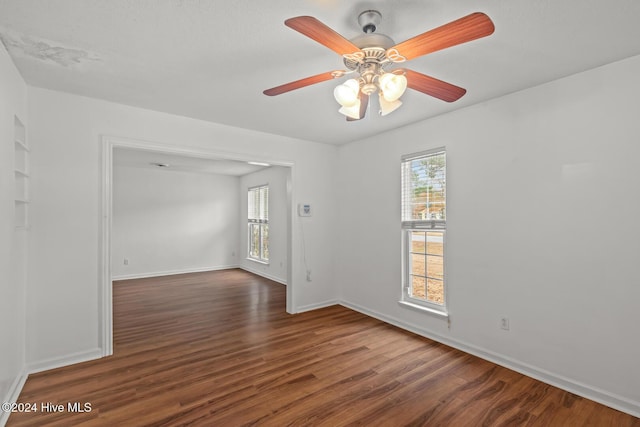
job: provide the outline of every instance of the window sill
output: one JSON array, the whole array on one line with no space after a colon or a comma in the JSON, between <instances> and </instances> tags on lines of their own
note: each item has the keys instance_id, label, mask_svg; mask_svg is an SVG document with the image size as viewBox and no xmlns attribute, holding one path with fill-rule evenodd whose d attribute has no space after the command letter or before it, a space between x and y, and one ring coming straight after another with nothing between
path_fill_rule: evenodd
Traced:
<instances>
[{"instance_id":1,"label":"window sill","mask_svg":"<svg viewBox=\"0 0 640 427\"><path fill-rule=\"evenodd\" d=\"M399 305L418 311L430 314L439 317L443 319L448 319L449 315L447 312L434 309L417 304L402 300L398 302Z\"/></svg>"},{"instance_id":2,"label":"window sill","mask_svg":"<svg viewBox=\"0 0 640 427\"><path fill-rule=\"evenodd\" d=\"M264 261L248 257L245 259L247 260L264 265L270 265L268 261Z\"/></svg>"}]
</instances>

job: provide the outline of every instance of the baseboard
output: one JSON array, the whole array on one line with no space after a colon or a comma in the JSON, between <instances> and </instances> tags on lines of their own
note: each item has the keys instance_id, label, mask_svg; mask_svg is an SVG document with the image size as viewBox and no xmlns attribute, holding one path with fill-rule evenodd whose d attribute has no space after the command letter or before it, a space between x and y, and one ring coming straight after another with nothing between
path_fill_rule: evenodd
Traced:
<instances>
[{"instance_id":1,"label":"baseboard","mask_svg":"<svg viewBox=\"0 0 640 427\"><path fill-rule=\"evenodd\" d=\"M222 265L224 266L204 267L190 268L184 269L163 271L159 272L137 273L133 274L112 276L112 281L146 278L165 276L181 274L194 273L210 271L223 270L228 269L239 268L239 265Z\"/></svg>"},{"instance_id":2,"label":"baseboard","mask_svg":"<svg viewBox=\"0 0 640 427\"><path fill-rule=\"evenodd\" d=\"M18 402L18 398L27 379L28 375L27 371L23 370L14 380L7 394L2 401L3 402L13 403ZM0 426L5 426L8 420L11 413L10 412L0 411Z\"/></svg>"},{"instance_id":3,"label":"baseboard","mask_svg":"<svg viewBox=\"0 0 640 427\"><path fill-rule=\"evenodd\" d=\"M243 266L242 265L238 267L238 268L257 275L268 279L284 285L288 285L287 284L286 280L284 280L275 276L262 272L263 271L253 269L249 267Z\"/></svg>"},{"instance_id":4,"label":"baseboard","mask_svg":"<svg viewBox=\"0 0 640 427\"><path fill-rule=\"evenodd\" d=\"M99 348L88 350L89 351L79 352L58 358L54 358L38 362L27 364L27 372L31 374L48 370L97 359L103 357L103 351Z\"/></svg>"},{"instance_id":5,"label":"baseboard","mask_svg":"<svg viewBox=\"0 0 640 427\"><path fill-rule=\"evenodd\" d=\"M640 403L595 387L575 381L542 369L467 343L437 334L429 330L374 311L350 302L340 301L340 305L390 324L481 358L546 383L610 407L640 418Z\"/></svg>"},{"instance_id":6,"label":"baseboard","mask_svg":"<svg viewBox=\"0 0 640 427\"><path fill-rule=\"evenodd\" d=\"M295 313L301 313L318 309L324 308L335 305L339 305L341 301L335 300L331 300L323 302L314 304L313 304L296 307L296 309Z\"/></svg>"}]
</instances>

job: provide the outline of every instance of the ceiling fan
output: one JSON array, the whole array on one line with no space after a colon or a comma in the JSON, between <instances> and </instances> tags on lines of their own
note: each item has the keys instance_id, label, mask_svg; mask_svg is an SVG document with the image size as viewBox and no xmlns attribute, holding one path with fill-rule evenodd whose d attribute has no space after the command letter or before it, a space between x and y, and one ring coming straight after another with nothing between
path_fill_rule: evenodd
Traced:
<instances>
[{"instance_id":1,"label":"ceiling fan","mask_svg":"<svg viewBox=\"0 0 640 427\"><path fill-rule=\"evenodd\" d=\"M437 51L490 35L494 32L494 24L488 16L480 12L471 14L397 44L388 36L374 32L381 21L381 13L375 10L366 10L359 15L358 21L364 33L352 39L348 40L312 16L302 16L286 19L285 25L318 42L342 56L347 69L327 72L291 82L265 90L264 94L270 96L279 95L297 89L354 73L355 77L334 88L334 95L341 107L339 112L345 115L348 121L359 120L365 116L370 96L377 92L380 106L380 115L386 115L397 109L402 103L399 99L407 87L448 102L456 101L466 93L465 89L415 71L405 68L393 68L393 64L400 63Z\"/></svg>"}]
</instances>

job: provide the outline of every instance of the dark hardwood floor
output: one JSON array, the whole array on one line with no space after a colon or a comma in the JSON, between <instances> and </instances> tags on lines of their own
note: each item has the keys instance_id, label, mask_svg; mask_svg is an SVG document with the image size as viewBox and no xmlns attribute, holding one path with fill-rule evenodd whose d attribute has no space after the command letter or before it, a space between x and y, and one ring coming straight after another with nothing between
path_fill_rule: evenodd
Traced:
<instances>
[{"instance_id":1,"label":"dark hardwood floor","mask_svg":"<svg viewBox=\"0 0 640 427\"><path fill-rule=\"evenodd\" d=\"M63 404L64 412L12 413L7 426L94 426L188 425L221 426L261 425L272 426L583 426L640 426L640 420L462 352L402 330L340 306L294 315L285 313L285 287L238 269L116 282L114 286L114 356L30 375L20 396L19 402ZM68 404L90 404L90 412L69 412Z\"/></svg>"}]
</instances>

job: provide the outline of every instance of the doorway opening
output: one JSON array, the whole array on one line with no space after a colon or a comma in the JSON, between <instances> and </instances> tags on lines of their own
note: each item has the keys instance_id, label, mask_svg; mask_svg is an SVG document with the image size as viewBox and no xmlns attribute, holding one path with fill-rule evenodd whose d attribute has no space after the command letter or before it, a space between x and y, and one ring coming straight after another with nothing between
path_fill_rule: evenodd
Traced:
<instances>
[{"instance_id":1,"label":"doorway opening","mask_svg":"<svg viewBox=\"0 0 640 427\"><path fill-rule=\"evenodd\" d=\"M293 163L259 156L161 144L116 137L104 136L102 140L102 158L101 259L101 271L99 299L100 342L103 357L113 354L113 280L193 272L219 268L240 268L276 281L286 284L286 312L294 313L294 286L291 262L294 250L292 242L293 194ZM235 198L228 188L225 202L230 206L236 201L242 201L236 210L227 215L228 223L225 227L237 227L235 243L233 231L226 234L226 253L215 259L218 265L203 266L180 264L172 265L171 258L162 258L162 249L154 248L157 257L144 260L142 256L137 256L135 266L122 251L123 247L133 248L135 237L127 237L127 231L118 228L118 236L114 235L114 200L118 200L118 209L124 207L134 210L146 206L134 193L123 195L122 170L150 181L159 177L163 182L156 183L169 191L173 181L201 173L221 189L229 183L239 191ZM280 208L277 216L281 227L275 227L277 234L270 236L278 247L271 247L271 254L277 253L278 257L272 266L261 264L254 265L245 255L248 236L244 230L242 221L232 217L244 210L247 200L246 188L255 179L272 179ZM182 174L158 174L159 169L171 169ZM178 226L172 232L180 234L186 232ZM143 222L137 224L128 224L139 231ZM155 234L151 226L146 232ZM145 252L138 248L138 254ZM279 271L274 278L274 270Z\"/></svg>"}]
</instances>

